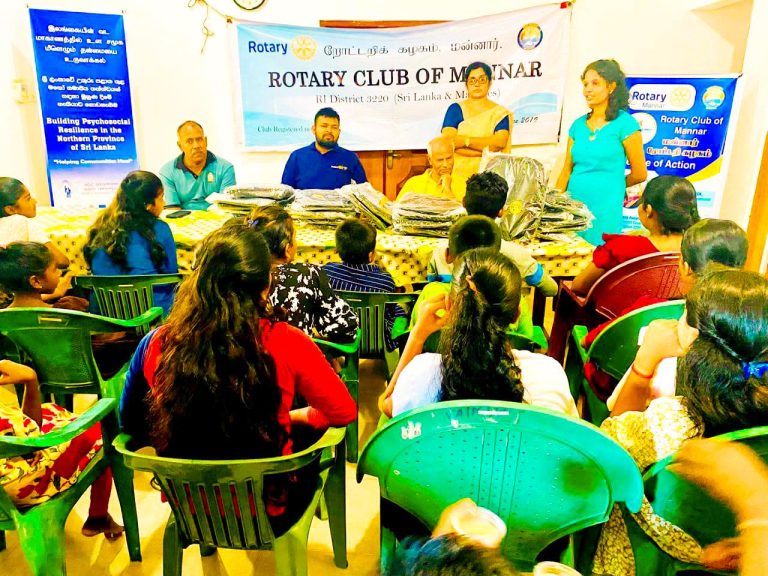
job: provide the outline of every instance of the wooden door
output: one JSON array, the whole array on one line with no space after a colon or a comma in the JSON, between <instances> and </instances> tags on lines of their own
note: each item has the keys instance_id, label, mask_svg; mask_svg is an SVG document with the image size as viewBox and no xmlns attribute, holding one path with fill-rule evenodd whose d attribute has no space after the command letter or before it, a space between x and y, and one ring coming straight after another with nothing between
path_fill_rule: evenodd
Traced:
<instances>
[{"instance_id":1,"label":"wooden door","mask_svg":"<svg viewBox=\"0 0 768 576\"><path fill-rule=\"evenodd\" d=\"M428 164L426 149L417 150L389 150L361 151L357 153L366 172L366 176L373 187L382 192L389 198L394 200L400 188L409 177L424 172ZM376 21L320 20L320 27L367 29L374 28L386 28L405 27L429 24L442 23L444 20L416 21Z\"/></svg>"},{"instance_id":2,"label":"wooden door","mask_svg":"<svg viewBox=\"0 0 768 576\"><path fill-rule=\"evenodd\" d=\"M388 150L386 151L361 151L357 153L365 170L369 182L378 190L382 192L390 199L394 200L400 188L409 177L423 173L428 166L428 162L426 150Z\"/></svg>"}]
</instances>

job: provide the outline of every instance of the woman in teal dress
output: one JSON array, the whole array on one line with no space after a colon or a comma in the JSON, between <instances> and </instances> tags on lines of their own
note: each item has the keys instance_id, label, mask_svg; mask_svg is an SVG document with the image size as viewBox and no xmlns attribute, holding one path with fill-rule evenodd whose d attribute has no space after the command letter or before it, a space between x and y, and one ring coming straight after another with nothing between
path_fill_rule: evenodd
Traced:
<instances>
[{"instance_id":1,"label":"woman in teal dress","mask_svg":"<svg viewBox=\"0 0 768 576\"><path fill-rule=\"evenodd\" d=\"M574 121L570 129L565 164L555 186L561 190L567 190L574 199L584 202L595 217L590 228L580 234L593 245L603 244L603 233L617 234L622 231L622 208L626 187L642 182L646 179L647 171L639 123L627 112L629 94L626 86L624 74L616 60L599 60L588 65L582 75L583 91L590 112ZM631 172L625 176L625 165L628 160Z\"/></svg>"}]
</instances>

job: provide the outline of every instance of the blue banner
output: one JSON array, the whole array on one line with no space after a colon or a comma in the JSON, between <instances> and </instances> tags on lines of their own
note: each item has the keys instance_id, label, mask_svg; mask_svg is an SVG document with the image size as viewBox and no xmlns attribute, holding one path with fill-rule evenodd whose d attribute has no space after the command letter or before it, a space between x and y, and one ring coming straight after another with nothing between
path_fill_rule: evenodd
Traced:
<instances>
[{"instance_id":1,"label":"blue banner","mask_svg":"<svg viewBox=\"0 0 768 576\"><path fill-rule=\"evenodd\" d=\"M713 76L709 77L627 77L630 112L640 124L649 180L658 175L673 175L688 178L696 188L699 211L702 217L718 217L726 179L727 159L726 139L736 92L737 76ZM640 189L630 191L626 200L624 219L626 228L640 228L635 208Z\"/></svg>"},{"instance_id":2,"label":"blue banner","mask_svg":"<svg viewBox=\"0 0 768 576\"><path fill-rule=\"evenodd\" d=\"M104 206L111 200L119 183L127 172L138 168L128 72L123 16L113 15L30 9L32 36L47 155L48 177L52 204L57 206L70 205Z\"/></svg>"}]
</instances>

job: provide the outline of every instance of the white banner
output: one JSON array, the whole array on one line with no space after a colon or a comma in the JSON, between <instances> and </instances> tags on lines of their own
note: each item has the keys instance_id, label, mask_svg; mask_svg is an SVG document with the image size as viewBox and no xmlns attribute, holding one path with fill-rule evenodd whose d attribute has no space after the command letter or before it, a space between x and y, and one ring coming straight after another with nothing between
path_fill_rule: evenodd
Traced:
<instances>
[{"instance_id":1,"label":"white banner","mask_svg":"<svg viewBox=\"0 0 768 576\"><path fill-rule=\"evenodd\" d=\"M397 29L339 29L239 23L237 31L243 122L243 143L247 150L292 150L313 140L310 128L316 111L328 105L341 115L342 145L353 150L410 149L424 148L429 140L439 134L447 107L468 97L462 78L465 67L476 60L492 65L494 79L487 97L514 112L513 145L556 143L559 131L569 43L570 6L558 3L464 21Z\"/></svg>"}]
</instances>

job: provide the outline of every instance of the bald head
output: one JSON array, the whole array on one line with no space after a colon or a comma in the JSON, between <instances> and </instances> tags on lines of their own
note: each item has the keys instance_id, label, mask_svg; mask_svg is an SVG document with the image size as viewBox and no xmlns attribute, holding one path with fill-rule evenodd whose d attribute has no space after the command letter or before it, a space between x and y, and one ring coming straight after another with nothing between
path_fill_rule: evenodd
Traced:
<instances>
[{"instance_id":1,"label":"bald head","mask_svg":"<svg viewBox=\"0 0 768 576\"><path fill-rule=\"evenodd\" d=\"M451 174L454 166L454 145L452 139L441 136L430 141L428 145L428 151L429 161L432 168L439 176Z\"/></svg>"},{"instance_id":2,"label":"bald head","mask_svg":"<svg viewBox=\"0 0 768 576\"><path fill-rule=\"evenodd\" d=\"M428 155L431 157L436 150L442 152L447 150L453 155L454 149L454 145L453 140L444 136L438 136L430 141L427 147Z\"/></svg>"}]
</instances>

